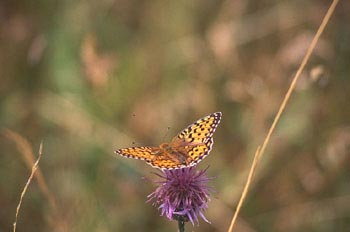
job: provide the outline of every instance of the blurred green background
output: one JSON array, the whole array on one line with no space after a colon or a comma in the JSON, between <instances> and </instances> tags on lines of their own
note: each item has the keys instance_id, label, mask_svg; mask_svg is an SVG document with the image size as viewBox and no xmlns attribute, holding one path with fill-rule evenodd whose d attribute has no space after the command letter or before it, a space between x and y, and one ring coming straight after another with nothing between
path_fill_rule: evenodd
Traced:
<instances>
[{"instance_id":1,"label":"blurred green background","mask_svg":"<svg viewBox=\"0 0 350 232\"><path fill-rule=\"evenodd\" d=\"M40 141L44 139L44 155L39 165L44 180L33 179L21 207L17 231L177 231L177 224L159 216L157 208L145 203L147 195L154 190L155 170L143 162L113 156L114 149L136 145L156 145L169 140L185 127L199 118L217 111L223 112L222 121L214 135L215 144L211 154L198 165L201 170L209 166L208 175L217 177L211 182L215 190L205 215L212 223L201 221L199 227L187 225L187 231L226 231L244 185L255 150L264 138L293 76L331 1L248 1L137 1L133 0L71 1L0 1L0 147L0 231L10 231L21 192L29 176L28 159L31 152L37 157ZM236 231L346 231L350 226L350 104L350 1L341 1L298 83L297 87L261 161L236 226Z\"/></svg>"}]
</instances>

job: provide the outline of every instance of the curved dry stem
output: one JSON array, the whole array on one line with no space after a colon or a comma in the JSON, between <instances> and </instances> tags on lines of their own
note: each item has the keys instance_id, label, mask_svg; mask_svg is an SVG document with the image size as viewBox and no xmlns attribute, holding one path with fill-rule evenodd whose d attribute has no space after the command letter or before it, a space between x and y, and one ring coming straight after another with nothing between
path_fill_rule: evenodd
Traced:
<instances>
[{"instance_id":1,"label":"curved dry stem","mask_svg":"<svg viewBox=\"0 0 350 232\"><path fill-rule=\"evenodd\" d=\"M58 231L66 231L66 224L59 210L56 199L53 193L49 189L47 185L44 177L39 166L34 174L34 176L38 183L39 188L44 195L48 201L50 205L53 210L54 220L54 225L51 225ZM28 169L32 169L35 164L35 158L34 153L32 147L29 143L28 140L19 134L9 129L4 129L2 132L8 139L13 141L16 145L18 150L22 155L22 157Z\"/></svg>"},{"instance_id":2,"label":"curved dry stem","mask_svg":"<svg viewBox=\"0 0 350 232\"><path fill-rule=\"evenodd\" d=\"M34 157L33 150L31 146L28 141L24 137L17 133L9 129L3 129L3 134L9 139L13 141L16 145L18 150L22 155L24 161L28 168L29 169L33 167L34 163ZM43 175L40 169L40 168L36 171L35 176L36 180L37 178L39 188L48 200L55 213L58 213L58 209L55 197L54 196L50 191L47 185Z\"/></svg>"},{"instance_id":3,"label":"curved dry stem","mask_svg":"<svg viewBox=\"0 0 350 232\"><path fill-rule=\"evenodd\" d=\"M263 154L273 132L279 120L281 115L284 111L286 105L293 91L300 76L316 45L320 37L329 21L329 20L333 13L335 8L338 3L338 0L334 0L328 10L324 18L313 39L295 75L285 96L283 100L277 113L260 150L259 146L256 153L254 159L246 184L238 204L236 208L236 211L233 217L228 231L231 232L235 223L240 210L248 191L251 181L253 175L258 161Z\"/></svg>"},{"instance_id":4,"label":"curved dry stem","mask_svg":"<svg viewBox=\"0 0 350 232\"><path fill-rule=\"evenodd\" d=\"M32 168L30 177L28 179L26 184L21 193L20 199L18 204L16 210L15 220L13 224L13 232L16 232L16 228L19 212L22 202L24 196L32 179L34 175L36 170L37 170L39 162L42 156L43 142L41 142L39 149L39 153L38 158L34 164Z\"/></svg>"}]
</instances>

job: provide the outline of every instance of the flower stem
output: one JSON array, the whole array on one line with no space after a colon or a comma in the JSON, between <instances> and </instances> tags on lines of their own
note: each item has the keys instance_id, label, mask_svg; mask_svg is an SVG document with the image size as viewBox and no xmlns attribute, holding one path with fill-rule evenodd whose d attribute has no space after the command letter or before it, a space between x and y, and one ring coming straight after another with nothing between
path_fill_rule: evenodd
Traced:
<instances>
[{"instance_id":1,"label":"flower stem","mask_svg":"<svg viewBox=\"0 0 350 232\"><path fill-rule=\"evenodd\" d=\"M177 231L181 232L184 232L185 230L185 220L183 220L183 217L179 217L178 220L178 226L179 230Z\"/></svg>"}]
</instances>

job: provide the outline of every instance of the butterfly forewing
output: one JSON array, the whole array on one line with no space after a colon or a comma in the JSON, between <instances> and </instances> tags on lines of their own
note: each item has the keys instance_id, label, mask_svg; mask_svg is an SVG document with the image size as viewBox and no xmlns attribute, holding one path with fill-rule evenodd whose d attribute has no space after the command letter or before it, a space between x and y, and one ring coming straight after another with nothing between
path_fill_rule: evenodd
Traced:
<instances>
[{"instance_id":1,"label":"butterfly forewing","mask_svg":"<svg viewBox=\"0 0 350 232\"><path fill-rule=\"evenodd\" d=\"M221 112L217 112L202 118L190 125L178 134L173 140L185 140L186 142L193 143L203 143L210 139L213 135L221 119Z\"/></svg>"},{"instance_id":2,"label":"butterfly forewing","mask_svg":"<svg viewBox=\"0 0 350 232\"><path fill-rule=\"evenodd\" d=\"M153 159L154 159L155 154L159 149L158 147L154 147L144 146L142 147L132 147L120 149L115 151L115 153L128 158L141 159L141 160L150 161Z\"/></svg>"},{"instance_id":3,"label":"butterfly forewing","mask_svg":"<svg viewBox=\"0 0 350 232\"><path fill-rule=\"evenodd\" d=\"M126 148L120 149L115 151L115 153L128 158L132 158L136 159L145 160L147 163L156 168L165 169L171 169L185 167L185 165L181 164L178 160L174 159L170 159L168 154L163 151L158 147L129 147L131 148Z\"/></svg>"}]
</instances>

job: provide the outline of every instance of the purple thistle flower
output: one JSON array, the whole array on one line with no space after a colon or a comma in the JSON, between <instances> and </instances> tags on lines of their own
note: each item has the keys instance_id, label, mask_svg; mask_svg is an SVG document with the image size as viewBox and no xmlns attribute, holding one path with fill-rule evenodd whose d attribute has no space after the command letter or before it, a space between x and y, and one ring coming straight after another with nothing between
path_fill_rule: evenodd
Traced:
<instances>
[{"instance_id":1,"label":"purple thistle flower","mask_svg":"<svg viewBox=\"0 0 350 232\"><path fill-rule=\"evenodd\" d=\"M206 169L198 171L193 167L186 168L171 170L164 170L160 177L165 180L157 181L159 185L155 191L148 196L148 202L151 202L161 210L161 216L165 215L170 220L176 219L174 220L190 221L194 226L194 221L198 222L198 215L206 222L211 223L204 217L203 211L208 208L207 204L210 200L209 195L209 191L212 189L207 185L211 178L206 177Z\"/></svg>"}]
</instances>

